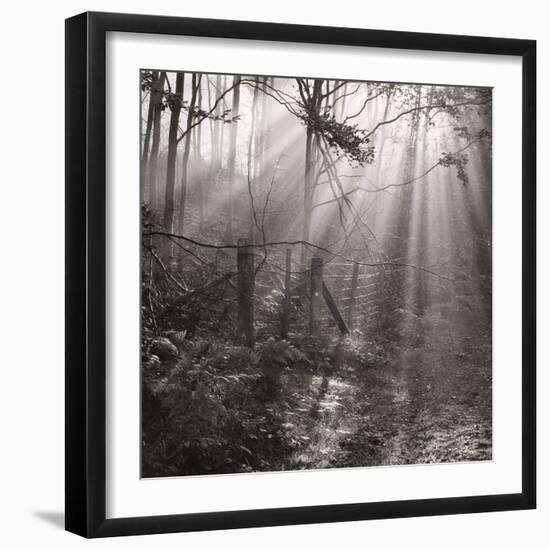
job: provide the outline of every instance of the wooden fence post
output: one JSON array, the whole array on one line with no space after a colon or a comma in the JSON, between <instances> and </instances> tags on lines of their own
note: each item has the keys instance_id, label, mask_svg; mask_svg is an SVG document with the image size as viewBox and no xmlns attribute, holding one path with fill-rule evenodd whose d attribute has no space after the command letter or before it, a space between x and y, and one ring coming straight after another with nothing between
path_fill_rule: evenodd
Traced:
<instances>
[{"instance_id":1,"label":"wooden fence post","mask_svg":"<svg viewBox=\"0 0 550 550\"><path fill-rule=\"evenodd\" d=\"M309 318L310 324L310 335L319 335L322 313L321 311L323 298L322 291L323 279L322 281L323 267L323 259L319 257L313 257L311 261L310 300L310 314Z\"/></svg>"},{"instance_id":2,"label":"wooden fence post","mask_svg":"<svg viewBox=\"0 0 550 550\"><path fill-rule=\"evenodd\" d=\"M353 312L355 304L357 287L358 282L359 268L359 264L355 263L353 265L350 294L350 299L348 309L348 326L351 331L353 328Z\"/></svg>"},{"instance_id":3,"label":"wooden fence post","mask_svg":"<svg viewBox=\"0 0 550 550\"><path fill-rule=\"evenodd\" d=\"M281 338L285 338L288 334L290 314L291 298L291 256L292 252L291 248L286 248L286 258L285 281L282 316L281 323Z\"/></svg>"},{"instance_id":4,"label":"wooden fence post","mask_svg":"<svg viewBox=\"0 0 550 550\"><path fill-rule=\"evenodd\" d=\"M238 335L239 341L248 347L254 348L254 304L255 282L255 275L254 254L251 248L247 247L247 243L246 239L239 239L237 253L238 281L237 289L238 291Z\"/></svg>"}]
</instances>

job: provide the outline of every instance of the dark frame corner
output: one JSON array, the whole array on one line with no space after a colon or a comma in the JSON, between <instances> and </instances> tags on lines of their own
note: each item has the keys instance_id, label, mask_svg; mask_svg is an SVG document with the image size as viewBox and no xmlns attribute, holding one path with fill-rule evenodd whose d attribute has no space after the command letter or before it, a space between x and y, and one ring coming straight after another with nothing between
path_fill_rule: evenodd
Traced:
<instances>
[{"instance_id":1,"label":"dark frame corner","mask_svg":"<svg viewBox=\"0 0 550 550\"><path fill-rule=\"evenodd\" d=\"M377 519L512 510L533 509L536 505L536 242L536 41L525 40L280 24L104 13L84 13L66 20L66 393L66 529L83 537L96 537ZM522 127L523 245L522 493L484 496L239 511L114 519L106 519L105 508L105 152L105 40L108 31L167 34L338 45L347 45L519 56L523 62L523 123Z\"/></svg>"}]
</instances>

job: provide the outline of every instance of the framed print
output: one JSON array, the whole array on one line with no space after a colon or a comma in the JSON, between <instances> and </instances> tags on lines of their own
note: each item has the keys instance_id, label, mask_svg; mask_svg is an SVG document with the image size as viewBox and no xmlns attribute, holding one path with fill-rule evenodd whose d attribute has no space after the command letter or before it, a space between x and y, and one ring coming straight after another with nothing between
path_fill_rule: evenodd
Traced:
<instances>
[{"instance_id":1,"label":"framed print","mask_svg":"<svg viewBox=\"0 0 550 550\"><path fill-rule=\"evenodd\" d=\"M85 12L66 21L66 331L66 529L83 536L96 537L526 509L535 507L535 51L535 41L277 24Z\"/></svg>"}]
</instances>

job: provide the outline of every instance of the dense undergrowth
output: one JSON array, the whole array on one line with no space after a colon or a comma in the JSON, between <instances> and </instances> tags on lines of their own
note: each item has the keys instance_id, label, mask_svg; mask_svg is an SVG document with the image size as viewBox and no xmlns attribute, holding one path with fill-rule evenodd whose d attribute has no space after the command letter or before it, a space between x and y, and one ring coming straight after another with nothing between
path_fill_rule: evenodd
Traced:
<instances>
[{"instance_id":1,"label":"dense undergrowth","mask_svg":"<svg viewBox=\"0 0 550 550\"><path fill-rule=\"evenodd\" d=\"M349 340L301 338L293 334L286 340L269 339L257 345L255 350L214 339L184 340L181 333L171 332L150 342L146 349L143 366L143 473L144 477L172 475L241 472L277 469L285 469L285 461L305 439L289 437L286 417L297 378L306 379L316 375L327 376L341 364L359 361L364 364L375 364L380 358Z\"/></svg>"},{"instance_id":2,"label":"dense undergrowth","mask_svg":"<svg viewBox=\"0 0 550 550\"><path fill-rule=\"evenodd\" d=\"M397 332L388 330L369 340L357 330L349 339L335 336L318 338L306 337L293 333L285 340L270 337L251 350L218 337L188 339L184 333L169 331L148 341L144 347L143 370L143 475L149 477L176 475L246 472L491 459L491 335L472 324L480 312L471 311L471 318L467 317L464 307L454 305L455 317L447 310L435 306L421 316L402 310L394 312L394 322L400 326Z\"/></svg>"}]
</instances>

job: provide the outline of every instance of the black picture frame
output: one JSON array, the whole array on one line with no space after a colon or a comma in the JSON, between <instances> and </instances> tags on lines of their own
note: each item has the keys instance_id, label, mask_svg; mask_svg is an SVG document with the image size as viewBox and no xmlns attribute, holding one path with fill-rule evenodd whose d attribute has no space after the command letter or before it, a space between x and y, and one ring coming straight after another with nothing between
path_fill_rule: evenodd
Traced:
<instances>
[{"instance_id":1,"label":"black picture frame","mask_svg":"<svg viewBox=\"0 0 550 550\"><path fill-rule=\"evenodd\" d=\"M512 510L533 509L536 505L536 293L536 207L535 203L536 153L536 41L526 40L280 24L105 13L84 13L66 20L66 530L87 537L99 537L268 526ZM523 70L522 171L522 218L523 241L522 264L522 489L520 493L493 495L299 507L106 519L106 411L106 302L106 160L105 147L106 35L108 31L341 45L503 55L521 57Z\"/></svg>"}]
</instances>

